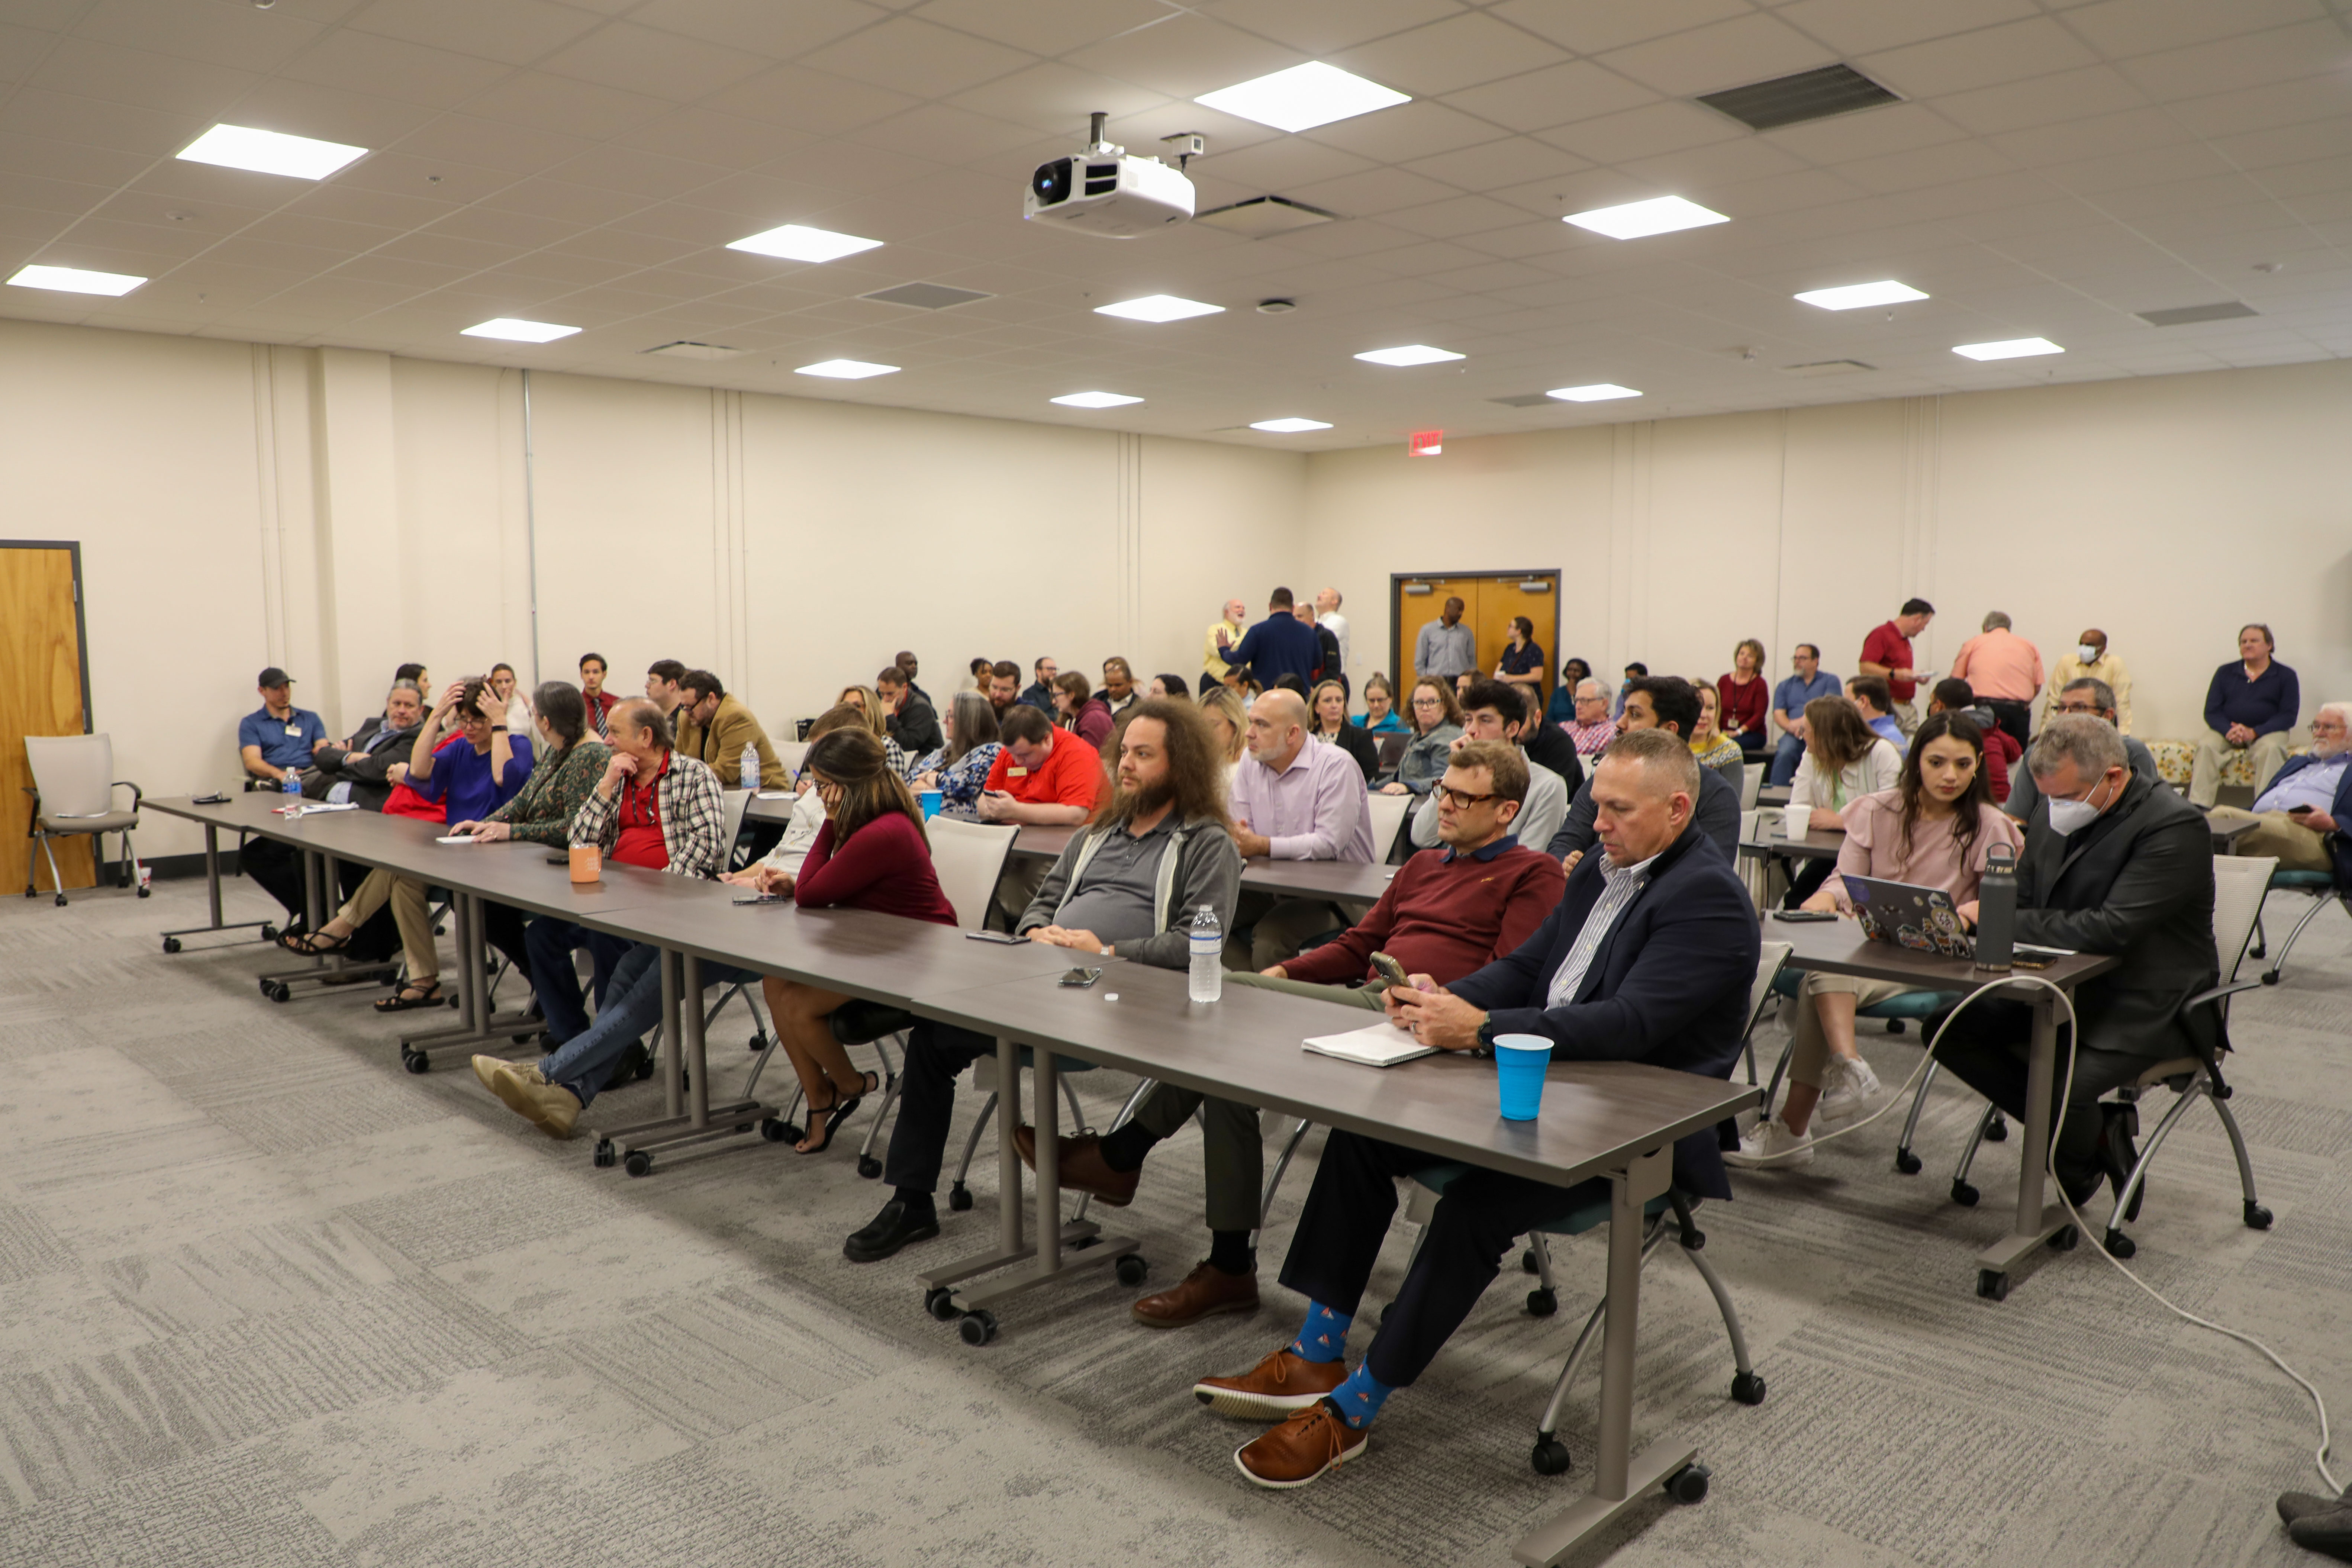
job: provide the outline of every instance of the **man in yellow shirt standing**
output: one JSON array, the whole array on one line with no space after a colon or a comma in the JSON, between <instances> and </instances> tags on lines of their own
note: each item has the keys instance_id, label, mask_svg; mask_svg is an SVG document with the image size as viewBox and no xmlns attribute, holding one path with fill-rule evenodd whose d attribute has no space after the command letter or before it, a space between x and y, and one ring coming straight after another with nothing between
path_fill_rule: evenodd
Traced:
<instances>
[{"instance_id":1,"label":"man in yellow shirt standing","mask_svg":"<svg viewBox=\"0 0 2352 1568\"><path fill-rule=\"evenodd\" d=\"M1229 599L1223 607L1223 619L1209 626L1204 636L1202 672L1199 679L1199 691L1204 695L1223 682L1231 668L1223 657L1223 650L1238 644L1244 636L1246 606L1243 600Z\"/></svg>"},{"instance_id":2,"label":"man in yellow shirt standing","mask_svg":"<svg viewBox=\"0 0 2352 1568\"><path fill-rule=\"evenodd\" d=\"M2043 696L2044 721L2061 712L2060 695L2068 685L2086 678L2103 680L2116 695L2116 722L2120 733L2131 734L2130 677L2123 659L2109 652L2106 634L2094 627L2082 633L2075 648L2059 658L2052 671Z\"/></svg>"}]
</instances>

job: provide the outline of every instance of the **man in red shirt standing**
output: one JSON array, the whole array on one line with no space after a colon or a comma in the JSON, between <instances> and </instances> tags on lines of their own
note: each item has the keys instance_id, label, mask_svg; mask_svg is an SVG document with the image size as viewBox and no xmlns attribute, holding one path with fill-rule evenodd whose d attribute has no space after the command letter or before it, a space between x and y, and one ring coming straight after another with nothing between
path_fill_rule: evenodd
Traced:
<instances>
[{"instance_id":1,"label":"man in red shirt standing","mask_svg":"<svg viewBox=\"0 0 2352 1568\"><path fill-rule=\"evenodd\" d=\"M1922 597L1906 599L1896 617L1874 628L1864 639L1857 669L1858 674L1886 679L1895 702L1891 712L1906 738L1916 729L1920 718L1914 704L1918 677L1911 640L1920 635L1935 616L1935 607Z\"/></svg>"}]
</instances>

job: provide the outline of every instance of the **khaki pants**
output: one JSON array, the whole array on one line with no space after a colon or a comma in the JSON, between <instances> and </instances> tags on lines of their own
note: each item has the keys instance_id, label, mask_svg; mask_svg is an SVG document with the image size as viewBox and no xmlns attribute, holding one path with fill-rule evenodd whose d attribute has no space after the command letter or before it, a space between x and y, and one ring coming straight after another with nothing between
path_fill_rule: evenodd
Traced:
<instances>
[{"instance_id":1,"label":"khaki pants","mask_svg":"<svg viewBox=\"0 0 2352 1568\"><path fill-rule=\"evenodd\" d=\"M1895 718L1902 733L1907 738L1915 734L1920 721L1916 707L1913 701L1894 701L1891 710L1891 716Z\"/></svg>"},{"instance_id":2,"label":"khaki pants","mask_svg":"<svg viewBox=\"0 0 2352 1568\"><path fill-rule=\"evenodd\" d=\"M1324 900L1277 899L1266 894L1244 891L1236 902L1234 934L1229 935L1223 963L1228 971L1256 972L1297 955L1307 940L1328 931L1346 928L1349 922L1335 905ZM1239 934L1244 926L1252 929L1246 948Z\"/></svg>"},{"instance_id":3,"label":"khaki pants","mask_svg":"<svg viewBox=\"0 0 2352 1568\"><path fill-rule=\"evenodd\" d=\"M2206 807L2214 805L2221 784L2220 773L2225 757L2234 750L2251 751L2253 765L2252 789L2257 799L2284 763L2290 743L2286 731L2260 735L2246 748L2234 747L2221 734L2209 730L2199 742L2193 764L2189 797L2192 804Z\"/></svg>"},{"instance_id":4,"label":"khaki pants","mask_svg":"<svg viewBox=\"0 0 2352 1568\"><path fill-rule=\"evenodd\" d=\"M411 984L421 985L437 978L437 957L425 883L379 868L371 872L337 915L355 930L389 901L400 934Z\"/></svg>"},{"instance_id":5,"label":"khaki pants","mask_svg":"<svg viewBox=\"0 0 2352 1568\"><path fill-rule=\"evenodd\" d=\"M1384 1014L1384 984L1378 983L1360 987L1304 982L1269 977L1254 972L1236 972L1226 974L1223 983L1265 989L1360 1007Z\"/></svg>"},{"instance_id":6,"label":"khaki pants","mask_svg":"<svg viewBox=\"0 0 2352 1568\"><path fill-rule=\"evenodd\" d=\"M1820 1089L1831 1050L1821 1023L1817 997L1826 993L1853 995L1857 1010L1880 1003L1917 987L1852 976L1807 971L1795 1001L1795 1016L1791 1026L1792 1043L1788 1079Z\"/></svg>"},{"instance_id":7,"label":"khaki pants","mask_svg":"<svg viewBox=\"0 0 2352 1568\"><path fill-rule=\"evenodd\" d=\"M2282 869L2334 872L2321 833L2302 825L2287 813L2275 811L2255 814L2239 808L2216 805L2210 814L2210 822L2251 821L2257 825L2235 841L2234 852L2242 855L2275 857Z\"/></svg>"}]
</instances>

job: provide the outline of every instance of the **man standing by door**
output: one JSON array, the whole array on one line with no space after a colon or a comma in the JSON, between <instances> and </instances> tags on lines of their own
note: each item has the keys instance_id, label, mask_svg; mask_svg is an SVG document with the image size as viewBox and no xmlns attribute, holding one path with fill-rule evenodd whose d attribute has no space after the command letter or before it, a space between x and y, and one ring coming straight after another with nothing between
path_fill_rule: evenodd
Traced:
<instances>
[{"instance_id":1,"label":"man standing by door","mask_svg":"<svg viewBox=\"0 0 2352 1568\"><path fill-rule=\"evenodd\" d=\"M1412 668L1413 677L1436 676L1449 680L1477 667L1475 632L1462 622L1465 604L1458 595L1446 598L1439 618L1423 625L1416 638Z\"/></svg>"}]
</instances>

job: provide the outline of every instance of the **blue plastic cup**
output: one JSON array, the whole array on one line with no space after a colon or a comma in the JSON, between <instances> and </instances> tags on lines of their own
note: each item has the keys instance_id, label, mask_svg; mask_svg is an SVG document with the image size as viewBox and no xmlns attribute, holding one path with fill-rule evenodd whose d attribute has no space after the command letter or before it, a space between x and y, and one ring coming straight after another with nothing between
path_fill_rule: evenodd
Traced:
<instances>
[{"instance_id":1,"label":"blue plastic cup","mask_svg":"<svg viewBox=\"0 0 2352 1568\"><path fill-rule=\"evenodd\" d=\"M939 815L943 804L943 792L936 789L917 792L924 820L928 821Z\"/></svg>"},{"instance_id":2,"label":"blue plastic cup","mask_svg":"<svg viewBox=\"0 0 2352 1568\"><path fill-rule=\"evenodd\" d=\"M1496 1036L1494 1046L1501 1117L1505 1120L1525 1121L1538 1119L1552 1043L1547 1037L1516 1034Z\"/></svg>"}]
</instances>

